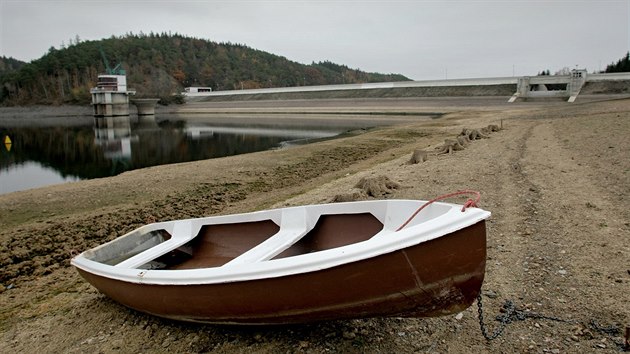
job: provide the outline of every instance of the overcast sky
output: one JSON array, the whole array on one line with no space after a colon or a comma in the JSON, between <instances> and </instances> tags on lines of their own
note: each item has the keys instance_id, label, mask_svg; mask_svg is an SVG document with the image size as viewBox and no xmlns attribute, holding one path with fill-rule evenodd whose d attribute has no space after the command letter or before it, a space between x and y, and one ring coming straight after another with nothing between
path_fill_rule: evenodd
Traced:
<instances>
[{"instance_id":1,"label":"overcast sky","mask_svg":"<svg viewBox=\"0 0 630 354\"><path fill-rule=\"evenodd\" d=\"M442 1L407 0L403 1L285 1L278 0L224 1L207 0L111 1L0 0L0 55L30 61L44 55L52 45L57 48L78 36L82 40L95 40L128 33L171 32L214 41L238 43L306 64L326 60L371 72L399 73L416 80L524 75L534 75L545 68L555 72L564 67L598 70L619 59L630 49L630 0L568 1L564 0Z\"/></svg>"}]
</instances>

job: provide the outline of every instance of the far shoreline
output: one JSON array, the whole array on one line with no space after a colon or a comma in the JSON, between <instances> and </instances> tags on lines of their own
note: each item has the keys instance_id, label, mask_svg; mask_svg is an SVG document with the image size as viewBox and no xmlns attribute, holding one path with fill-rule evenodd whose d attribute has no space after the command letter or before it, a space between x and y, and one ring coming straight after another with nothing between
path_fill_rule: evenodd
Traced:
<instances>
[{"instance_id":1,"label":"far shoreline","mask_svg":"<svg viewBox=\"0 0 630 354\"><path fill-rule=\"evenodd\" d=\"M237 119L245 117L256 118L277 119L298 118L325 117L329 120L338 116L351 119L357 116L368 119L381 116L390 119L400 118L407 120L419 117L424 118L438 118L445 114L463 110L502 110L514 108L530 108L534 106L554 106L571 104L562 99L537 99L508 103L509 96L446 96L444 97L403 97L303 99L266 99L234 101L205 101L189 102L180 105L172 104L167 106L157 105L155 117L162 115L186 117L186 119L195 119L205 115L210 115L214 118ZM90 123L94 117L91 105L65 105L40 105L0 107L0 127L46 126L53 125L77 125ZM630 98L630 94L582 94L574 104L615 100ZM135 108L128 117L136 118Z\"/></svg>"}]
</instances>

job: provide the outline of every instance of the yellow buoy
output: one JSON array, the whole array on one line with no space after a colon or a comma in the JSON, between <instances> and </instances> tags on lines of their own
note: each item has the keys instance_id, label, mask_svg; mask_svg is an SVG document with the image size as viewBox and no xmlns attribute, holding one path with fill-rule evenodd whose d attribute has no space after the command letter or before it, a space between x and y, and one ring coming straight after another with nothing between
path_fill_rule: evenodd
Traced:
<instances>
[{"instance_id":1,"label":"yellow buoy","mask_svg":"<svg viewBox=\"0 0 630 354\"><path fill-rule=\"evenodd\" d=\"M6 150L10 152L12 146L12 142L9 136L5 136L4 143Z\"/></svg>"}]
</instances>

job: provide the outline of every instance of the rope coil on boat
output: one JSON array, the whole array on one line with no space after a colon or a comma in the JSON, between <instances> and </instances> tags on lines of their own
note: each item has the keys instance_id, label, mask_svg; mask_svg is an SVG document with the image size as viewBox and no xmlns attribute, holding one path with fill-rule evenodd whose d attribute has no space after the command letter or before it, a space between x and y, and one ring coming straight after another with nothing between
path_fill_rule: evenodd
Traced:
<instances>
[{"instance_id":1,"label":"rope coil on boat","mask_svg":"<svg viewBox=\"0 0 630 354\"><path fill-rule=\"evenodd\" d=\"M479 201L481 196L479 192L471 190L463 190L439 196L427 202L418 208L396 231L400 231L410 223L417 215L421 211L426 207L435 202L441 200L449 198L460 195L468 195L473 194L476 196L475 200L469 198L464 204L461 211L464 212L467 208L472 207L478 207L477 204Z\"/></svg>"}]
</instances>

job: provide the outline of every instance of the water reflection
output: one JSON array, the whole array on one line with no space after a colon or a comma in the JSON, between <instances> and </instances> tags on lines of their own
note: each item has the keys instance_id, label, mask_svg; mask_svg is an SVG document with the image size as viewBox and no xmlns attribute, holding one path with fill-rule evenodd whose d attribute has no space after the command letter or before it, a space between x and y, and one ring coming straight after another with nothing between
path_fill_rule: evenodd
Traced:
<instances>
[{"instance_id":1,"label":"water reflection","mask_svg":"<svg viewBox=\"0 0 630 354\"><path fill-rule=\"evenodd\" d=\"M95 118L94 128L95 144L101 148L105 157L110 160L131 161L132 157L131 150L131 139L138 140L138 135L132 136L131 129L131 121L129 117L104 117L102 118Z\"/></svg>"},{"instance_id":2,"label":"water reflection","mask_svg":"<svg viewBox=\"0 0 630 354\"><path fill-rule=\"evenodd\" d=\"M259 122L253 125L249 119L246 124L230 119L204 119L186 120L176 116L158 120L153 116L141 117L113 117L95 118L92 125L41 126L37 127L0 127L0 138L10 137L11 145L9 149L5 147L0 155L0 194L66 181L112 176L129 170L165 164L199 160L247 153L309 142L315 139L329 138L349 129L357 129L357 124L332 126L320 123L304 124L269 123ZM39 182L21 185L15 181L28 179L36 175Z\"/></svg>"}]
</instances>

